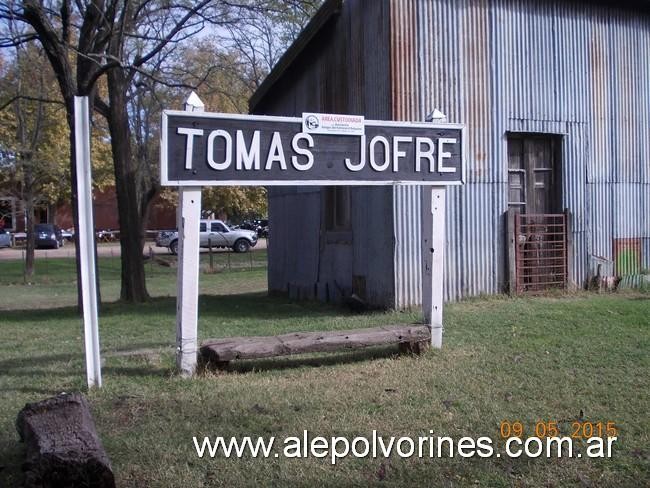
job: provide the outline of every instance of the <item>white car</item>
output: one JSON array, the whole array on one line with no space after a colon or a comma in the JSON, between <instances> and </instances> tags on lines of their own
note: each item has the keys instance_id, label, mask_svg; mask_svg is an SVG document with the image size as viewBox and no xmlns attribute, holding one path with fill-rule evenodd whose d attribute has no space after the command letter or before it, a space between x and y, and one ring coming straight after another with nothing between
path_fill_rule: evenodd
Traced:
<instances>
[{"instance_id":1,"label":"white car","mask_svg":"<svg viewBox=\"0 0 650 488\"><path fill-rule=\"evenodd\" d=\"M11 234L4 229L0 229L0 248L7 247L11 247L12 243Z\"/></svg>"},{"instance_id":2,"label":"white car","mask_svg":"<svg viewBox=\"0 0 650 488\"><path fill-rule=\"evenodd\" d=\"M206 248L210 247L217 248L230 248L234 251L240 253L246 252L257 244L258 237L255 231L239 229L230 229L225 223L220 220L200 220L200 247ZM159 247L168 247L172 254L177 254L178 250L178 231L160 231L156 238L156 245Z\"/></svg>"}]
</instances>

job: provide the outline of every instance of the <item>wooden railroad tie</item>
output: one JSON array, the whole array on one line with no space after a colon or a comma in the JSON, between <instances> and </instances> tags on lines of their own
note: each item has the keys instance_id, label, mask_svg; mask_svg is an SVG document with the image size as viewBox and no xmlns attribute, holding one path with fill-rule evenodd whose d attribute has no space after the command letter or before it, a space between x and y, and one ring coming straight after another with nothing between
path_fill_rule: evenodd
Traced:
<instances>
[{"instance_id":1,"label":"wooden railroad tie","mask_svg":"<svg viewBox=\"0 0 650 488\"><path fill-rule=\"evenodd\" d=\"M200 348L200 358L203 364L214 367L225 367L230 361L240 359L257 359L317 352L331 352L394 344L399 345L400 352L418 354L429 348L431 337L430 327L424 325L402 325L338 331L304 332L291 333L275 336L236 337L219 339L209 339L203 342Z\"/></svg>"}]
</instances>

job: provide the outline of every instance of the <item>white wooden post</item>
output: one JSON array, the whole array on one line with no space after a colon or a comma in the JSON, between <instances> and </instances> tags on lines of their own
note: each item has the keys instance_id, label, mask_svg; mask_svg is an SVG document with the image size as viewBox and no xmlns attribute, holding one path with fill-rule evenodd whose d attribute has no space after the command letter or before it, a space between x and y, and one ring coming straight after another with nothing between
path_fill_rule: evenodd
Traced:
<instances>
[{"instance_id":1,"label":"white wooden post","mask_svg":"<svg viewBox=\"0 0 650 488\"><path fill-rule=\"evenodd\" d=\"M89 388L102 386L98 322L97 289L94 244L95 239L93 214L90 141L90 126L88 97L75 97L74 103L75 111L75 149L76 165L79 227L77 231L79 242L83 316L86 367L87 373L87 383Z\"/></svg>"},{"instance_id":2,"label":"white wooden post","mask_svg":"<svg viewBox=\"0 0 650 488\"><path fill-rule=\"evenodd\" d=\"M179 205L177 213L178 243L177 300L176 330L177 334L177 368L182 376L188 377L194 374L197 362L198 322L199 266L199 231L201 211L201 187L179 187ZM185 111L204 112L204 104L193 91L185 103Z\"/></svg>"},{"instance_id":3,"label":"white wooden post","mask_svg":"<svg viewBox=\"0 0 650 488\"><path fill-rule=\"evenodd\" d=\"M442 348L443 319L444 252L445 238L445 201L446 191L445 187L439 187L421 186L421 203L422 263L422 299L424 323L431 327L431 343L434 348Z\"/></svg>"}]
</instances>

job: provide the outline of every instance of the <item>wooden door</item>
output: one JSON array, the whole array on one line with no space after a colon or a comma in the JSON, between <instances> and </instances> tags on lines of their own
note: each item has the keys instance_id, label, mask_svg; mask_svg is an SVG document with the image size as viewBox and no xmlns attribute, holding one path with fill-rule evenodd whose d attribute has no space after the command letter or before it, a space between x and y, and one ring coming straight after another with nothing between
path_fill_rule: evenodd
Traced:
<instances>
[{"instance_id":1,"label":"wooden door","mask_svg":"<svg viewBox=\"0 0 650 488\"><path fill-rule=\"evenodd\" d=\"M508 204L515 212L514 238L510 241L514 247L517 292L538 292L549 288L566 286L567 274L566 243L566 227L565 216L561 212L561 199L559 179L559 153L560 141L558 136L539 134L509 134L508 139Z\"/></svg>"},{"instance_id":2,"label":"wooden door","mask_svg":"<svg viewBox=\"0 0 650 488\"><path fill-rule=\"evenodd\" d=\"M557 136L549 135L511 134L508 137L508 205L523 214L550 214L559 212L561 204L557 174L558 160L557 154L559 146Z\"/></svg>"}]
</instances>

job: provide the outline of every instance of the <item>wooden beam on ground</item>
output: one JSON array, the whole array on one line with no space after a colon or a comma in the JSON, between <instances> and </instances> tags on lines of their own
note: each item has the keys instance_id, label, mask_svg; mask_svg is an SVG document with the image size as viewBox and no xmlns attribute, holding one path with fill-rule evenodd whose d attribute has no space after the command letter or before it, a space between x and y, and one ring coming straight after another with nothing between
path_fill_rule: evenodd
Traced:
<instances>
[{"instance_id":1,"label":"wooden beam on ground","mask_svg":"<svg viewBox=\"0 0 650 488\"><path fill-rule=\"evenodd\" d=\"M114 477L109 460L96 431L95 425L86 400L82 394L63 394L35 403L27 404L20 412L17 418L16 426L21 439L26 445L26 461L23 467L25 474L24 486L44 488L82 486L97 488L115 488Z\"/></svg>"},{"instance_id":2,"label":"wooden beam on ground","mask_svg":"<svg viewBox=\"0 0 650 488\"><path fill-rule=\"evenodd\" d=\"M406 344L413 345L403 350L418 352L422 348L416 344L424 341L429 343L431 335L430 328L425 325L409 325L405 326L388 326L372 328L340 331L314 332L299 332L275 336L255 337L238 337L219 339L211 339L204 342L199 350L204 363L218 365L235 359L255 359L316 352L328 352L357 349L374 346L397 344Z\"/></svg>"}]
</instances>

